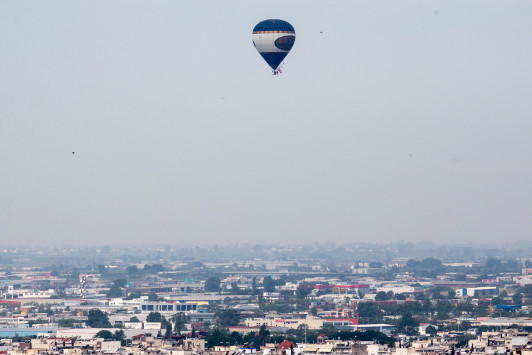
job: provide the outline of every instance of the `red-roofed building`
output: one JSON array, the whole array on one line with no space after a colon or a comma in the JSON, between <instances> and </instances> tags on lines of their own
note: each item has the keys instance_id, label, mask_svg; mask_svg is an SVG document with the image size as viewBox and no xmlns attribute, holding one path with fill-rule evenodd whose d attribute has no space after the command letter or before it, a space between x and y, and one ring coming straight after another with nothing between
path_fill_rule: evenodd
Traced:
<instances>
[{"instance_id":1,"label":"red-roofed building","mask_svg":"<svg viewBox=\"0 0 532 355\"><path fill-rule=\"evenodd\" d=\"M291 349L295 348L295 344L288 340L284 340L279 346L279 349L284 350Z\"/></svg>"}]
</instances>

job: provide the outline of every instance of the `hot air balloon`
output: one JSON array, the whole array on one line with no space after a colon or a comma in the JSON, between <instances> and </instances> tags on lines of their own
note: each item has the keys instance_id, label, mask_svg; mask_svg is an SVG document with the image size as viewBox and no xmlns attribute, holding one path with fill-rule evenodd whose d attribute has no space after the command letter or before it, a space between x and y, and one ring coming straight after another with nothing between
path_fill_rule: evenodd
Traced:
<instances>
[{"instance_id":1,"label":"hot air balloon","mask_svg":"<svg viewBox=\"0 0 532 355\"><path fill-rule=\"evenodd\" d=\"M274 75L278 74L278 70L279 66L290 51L295 42L295 31L292 25L285 21L278 19L270 19L259 22L253 30L252 37L253 43L260 54L272 69Z\"/></svg>"}]
</instances>

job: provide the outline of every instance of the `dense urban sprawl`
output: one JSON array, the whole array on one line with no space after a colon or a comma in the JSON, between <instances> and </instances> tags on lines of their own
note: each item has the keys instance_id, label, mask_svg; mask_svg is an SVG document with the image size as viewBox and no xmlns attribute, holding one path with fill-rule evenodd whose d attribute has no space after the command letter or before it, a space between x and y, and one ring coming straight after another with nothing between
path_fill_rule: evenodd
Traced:
<instances>
[{"instance_id":1,"label":"dense urban sprawl","mask_svg":"<svg viewBox=\"0 0 532 355\"><path fill-rule=\"evenodd\" d=\"M59 247L55 248L13 247L0 249L0 354L154 354L187 355L207 353L223 355L249 353L290 355L295 354L511 354L532 355L532 259L529 247L505 250L398 243L390 246L369 245L349 246L324 245L294 246L243 245L184 248L162 247Z\"/></svg>"}]
</instances>

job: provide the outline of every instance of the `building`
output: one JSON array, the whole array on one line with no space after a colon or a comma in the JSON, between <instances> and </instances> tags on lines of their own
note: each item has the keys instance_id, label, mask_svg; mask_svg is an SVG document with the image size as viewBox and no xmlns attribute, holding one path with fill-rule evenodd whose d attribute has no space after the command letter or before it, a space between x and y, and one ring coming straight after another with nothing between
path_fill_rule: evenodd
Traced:
<instances>
[{"instance_id":1,"label":"building","mask_svg":"<svg viewBox=\"0 0 532 355\"><path fill-rule=\"evenodd\" d=\"M499 293L499 288L495 286L491 286L487 287L475 287L461 288L456 290L455 292L457 297L467 297L465 296L474 297L484 297L497 296Z\"/></svg>"},{"instance_id":2,"label":"building","mask_svg":"<svg viewBox=\"0 0 532 355\"><path fill-rule=\"evenodd\" d=\"M196 312L198 308L196 303L180 302L154 302L146 301L141 303L140 308L141 312L148 312L146 313L154 312L158 312L162 314L172 314L178 312Z\"/></svg>"}]
</instances>

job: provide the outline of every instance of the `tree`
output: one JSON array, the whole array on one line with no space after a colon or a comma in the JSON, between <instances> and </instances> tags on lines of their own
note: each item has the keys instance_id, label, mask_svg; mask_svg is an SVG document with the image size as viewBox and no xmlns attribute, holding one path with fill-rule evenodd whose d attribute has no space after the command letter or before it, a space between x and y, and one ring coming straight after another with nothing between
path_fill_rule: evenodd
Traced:
<instances>
[{"instance_id":1,"label":"tree","mask_svg":"<svg viewBox=\"0 0 532 355\"><path fill-rule=\"evenodd\" d=\"M152 302L156 302L160 299L159 298L155 292L150 292L148 296L148 301Z\"/></svg>"},{"instance_id":2,"label":"tree","mask_svg":"<svg viewBox=\"0 0 532 355\"><path fill-rule=\"evenodd\" d=\"M79 278L80 272L78 268L77 267L73 267L71 271L68 276L68 279L73 282L79 282Z\"/></svg>"},{"instance_id":3,"label":"tree","mask_svg":"<svg viewBox=\"0 0 532 355\"><path fill-rule=\"evenodd\" d=\"M496 297L493 297L491 301L491 305L495 306L497 305L501 305L505 303L504 299L500 298L502 297L494 296Z\"/></svg>"},{"instance_id":4,"label":"tree","mask_svg":"<svg viewBox=\"0 0 532 355\"><path fill-rule=\"evenodd\" d=\"M394 297L398 300L406 300L407 296L407 294L403 293L399 293L401 294L398 294Z\"/></svg>"},{"instance_id":5,"label":"tree","mask_svg":"<svg viewBox=\"0 0 532 355\"><path fill-rule=\"evenodd\" d=\"M420 262L414 259L409 259L406 264L407 268L411 268L409 269L415 268L420 266Z\"/></svg>"},{"instance_id":6,"label":"tree","mask_svg":"<svg viewBox=\"0 0 532 355\"><path fill-rule=\"evenodd\" d=\"M526 297L531 298L532 296L532 284L527 284L521 288L521 293L523 293Z\"/></svg>"},{"instance_id":7,"label":"tree","mask_svg":"<svg viewBox=\"0 0 532 355\"><path fill-rule=\"evenodd\" d=\"M128 294L129 299L133 299L140 298L142 294L138 291L133 292Z\"/></svg>"},{"instance_id":8,"label":"tree","mask_svg":"<svg viewBox=\"0 0 532 355\"><path fill-rule=\"evenodd\" d=\"M146 318L146 321L149 322L161 322L162 320L162 315L158 312L150 312Z\"/></svg>"},{"instance_id":9,"label":"tree","mask_svg":"<svg viewBox=\"0 0 532 355\"><path fill-rule=\"evenodd\" d=\"M89 311L87 323L88 326L94 328L110 328L112 327L109 321L108 317L105 313L98 309L91 309Z\"/></svg>"},{"instance_id":10,"label":"tree","mask_svg":"<svg viewBox=\"0 0 532 355\"><path fill-rule=\"evenodd\" d=\"M337 331L333 324L329 323L326 323L321 327L320 332L325 334L332 338L337 332Z\"/></svg>"},{"instance_id":11,"label":"tree","mask_svg":"<svg viewBox=\"0 0 532 355\"><path fill-rule=\"evenodd\" d=\"M178 312L172 316L170 320L175 323L174 329L175 333L176 331L179 335L181 331L185 329L185 325L190 322L190 317L184 313L182 312Z\"/></svg>"},{"instance_id":12,"label":"tree","mask_svg":"<svg viewBox=\"0 0 532 355\"><path fill-rule=\"evenodd\" d=\"M265 292L274 292L275 290L275 282L271 276L265 276L263 282L263 287Z\"/></svg>"},{"instance_id":13,"label":"tree","mask_svg":"<svg viewBox=\"0 0 532 355\"><path fill-rule=\"evenodd\" d=\"M63 299L67 298L67 293L66 293L64 288L60 288L55 290L55 294L50 297L52 298Z\"/></svg>"},{"instance_id":14,"label":"tree","mask_svg":"<svg viewBox=\"0 0 532 355\"><path fill-rule=\"evenodd\" d=\"M95 338L102 338L106 340L110 340L114 339L113 333L111 331L107 330L101 330L95 334Z\"/></svg>"},{"instance_id":15,"label":"tree","mask_svg":"<svg viewBox=\"0 0 532 355\"><path fill-rule=\"evenodd\" d=\"M236 309L224 309L220 310L215 313L215 317L220 326L224 327L229 326L237 326L240 320L240 317Z\"/></svg>"},{"instance_id":16,"label":"tree","mask_svg":"<svg viewBox=\"0 0 532 355\"><path fill-rule=\"evenodd\" d=\"M219 292L220 290L220 280L218 277L214 276L212 276L207 279L204 286L205 291L210 292Z\"/></svg>"},{"instance_id":17,"label":"tree","mask_svg":"<svg viewBox=\"0 0 532 355\"><path fill-rule=\"evenodd\" d=\"M486 267L489 271L490 272L494 272L498 271L501 267L501 263L502 264L500 260L491 257L487 259L486 266Z\"/></svg>"},{"instance_id":18,"label":"tree","mask_svg":"<svg viewBox=\"0 0 532 355\"><path fill-rule=\"evenodd\" d=\"M437 269L442 267L442 263L441 260L434 258L426 258L421 261L421 265L419 265L423 268L426 268Z\"/></svg>"},{"instance_id":19,"label":"tree","mask_svg":"<svg viewBox=\"0 0 532 355\"><path fill-rule=\"evenodd\" d=\"M133 265L132 266L128 266L126 270L127 270L127 274L132 276L138 274L139 270L137 266Z\"/></svg>"},{"instance_id":20,"label":"tree","mask_svg":"<svg viewBox=\"0 0 532 355\"><path fill-rule=\"evenodd\" d=\"M119 330L115 331L115 332L113 337L115 341L116 340L121 341L121 342L125 340L125 334L123 330Z\"/></svg>"},{"instance_id":21,"label":"tree","mask_svg":"<svg viewBox=\"0 0 532 355\"><path fill-rule=\"evenodd\" d=\"M252 280L252 293L253 295L257 295L258 293L257 288L257 284L256 277L253 277ZM250 266L252 266L251 263Z\"/></svg>"},{"instance_id":22,"label":"tree","mask_svg":"<svg viewBox=\"0 0 532 355\"><path fill-rule=\"evenodd\" d=\"M79 322L79 320L73 319L59 319L58 322L58 326L62 328L73 328L75 323Z\"/></svg>"},{"instance_id":23,"label":"tree","mask_svg":"<svg viewBox=\"0 0 532 355\"><path fill-rule=\"evenodd\" d=\"M426 296L424 292L419 292L419 293L415 295L415 299L418 301L424 301L426 300Z\"/></svg>"},{"instance_id":24,"label":"tree","mask_svg":"<svg viewBox=\"0 0 532 355\"><path fill-rule=\"evenodd\" d=\"M145 274L156 274L164 270L163 266L159 264L155 264L153 265L145 264L142 270Z\"/></svg>"},{"instance_id":25,"label":"tree","mask_svg":"<svg viewBox=\"0 0 532 355\"><path fill-rule=\"evenodd\" d=\"M165 333L164 338L169 339L172 334L172 326L171 324L167 324Z\"/></svg>"},{"instance_id":26,"label":"tree","mask_svg":"<svg viewBox=\"0 0 532 355\"><path fill-rule=\"evenodd\" d=\"M213 346L227 343L229 338L229 333L226 329L222 328L216 328L215 330L210 333L206 340L207 340L207 346L209 347L213 347Z\"/></svg>"},{"instance_id":27,"label":"tree","mask_svg":"<svg viewBox=\"0 0 532 355\"><path fill-rule=\"evenodd\" d=\"M260 345L265 345L266 341L270 334L270 332L266 327L264 324L260 327L258 335L260 343Z\"/></svg>"},{"instance_id":28,"label":"tree","mask_svg":"<svg viewBox=\"0 0 532 355\"><path fill-rule=\"evenodd\" d=\"M384 291L379 291L376 295L375 300L378 301L384 301L389 300L389 295Z\"/></svg>"},{"instance_id":29,"label":"tree","mask_svg":"<svg viewBox=\"0 0 532 355\"><path fill-rule=\"evenodd\" d=\"M317 308L318 307L314 306L310 309L310 311L313 316L317 316Z\"/></svg>"},{"instance_id":30,"label":"tree","mask_svg":"<svg viewBox=\"0 0 532 355\"><path fill-rule=\"evenodd\" d=\"M106 274L107 270L107 267L103 265L99 264L101 265L98 265L98 270L99 274L103 275L102 276Z\"/></svg>"},{"instance_id":31,"label":"tree","mask_svg":"<svg viewBox=\"0 0 532 355\"><path fill-rule=\"evenodd\" d=\"M374 303L370 302L360 302L357 304L357 308L358 316L361 317L370 318L379 317L381 313L379 309Z\"/></svg>"},{"instance_id":32,"label":"tree","mask_svg":"<svg viewBox=\"0 0 532 355\"><path fill-rule=\"evenodd\" d=\"M513 302L515 305L519 305L522 304L523 300L523 297L521 293L515 293L512 298Z\"/></svg>"},{"instance_id":33,"label":"tree","mask_svg":"<svg viewBox=\"0 0 532 355\"><path fill-rule=\"evenodd\" d=\"M127 283L127 280L122 278L114 280L114 285L121 288L125 287Z\"/></svg>"},{"instance_id":34,"label":"tree","mask_svg":"<svg viewBox=\"0 0 532 355\"><path fill-rule=\"evenodd\" d=\"M398 333L403 334L405 334L409 336L417 335L418 333L419 322L414 319L410 313L408 313L403 316L399 321L397 325L397 329Z\"/></svg>"},{"instance_id":35,"label":"tree","mask_svg":"<svg viewBox=\"0 0 532 355\"><path fill-rule=\"evenodd\" d=\"M307 282L302 282L297 286L296 296L303 299L307 297L312 291L314 287Z\"/></svg>"},{"instance_id":36,"label":"tree","mask_svg":"<svg viewBox=\"0 0 532 355\"><path fill-rule=\"evenodd\" d=\"M136 316L132 316L134 317L131 317L129 321L132 322L140 322L140 321Z\"/></svg>"},{"instance_id":37,"label":"tree","mask_svg":"<svg viewBox=\"0 0 532 355\"><path fill-rule=\"evenodd\" d=\"M122 297L122 290L119 286L113 285L110 289L108 293L107 294L108 297L115 298Z\"/></svg>"},{"instance_id":38,"label":"tree","mask_svg":"<svg viewBox=\"0 0 532 355\"><path fill-rule=\"evenodd\" d=\"M432 336L435 336L437 334L437 330L434 326L430 325L425 329L426 334L428 334Z\"/></svg>"}]
</instances>

